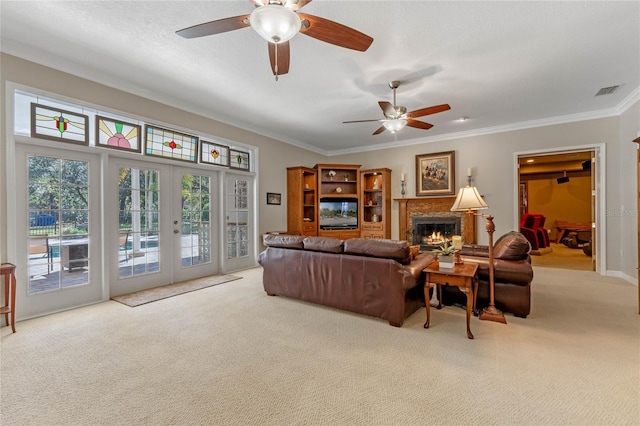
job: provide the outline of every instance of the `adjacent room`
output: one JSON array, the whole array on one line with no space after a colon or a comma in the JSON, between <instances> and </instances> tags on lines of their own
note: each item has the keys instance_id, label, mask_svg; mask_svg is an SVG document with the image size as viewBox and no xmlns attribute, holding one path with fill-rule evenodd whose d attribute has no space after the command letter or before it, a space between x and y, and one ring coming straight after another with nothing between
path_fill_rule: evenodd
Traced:
<instances>
[{"instance_id":1,"label":"adjacent room","mask_svg":"<svg viewBox=\"0 0 640 426\"><path fill-rule=\"evenodd\" d=\"M368 1L286 0L160 1L0 1L0 274L0 424L5 425L441 425L623 425L640 423L640 292L638 287L640 178L640 1Z\"/></svg>"}]
</instances>

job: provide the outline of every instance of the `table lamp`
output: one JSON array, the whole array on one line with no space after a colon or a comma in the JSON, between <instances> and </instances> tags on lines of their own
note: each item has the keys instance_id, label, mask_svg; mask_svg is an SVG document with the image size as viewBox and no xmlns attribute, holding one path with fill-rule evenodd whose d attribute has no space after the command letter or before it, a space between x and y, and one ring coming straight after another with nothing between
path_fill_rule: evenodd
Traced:
<instances>
[{"instance_id":1,"label":"table lamp","mask_svg":"<svg viewBox=\"0 0 640 426\"><path fill-rule=\"evenodd\" d=\"M494 269L493 246L493 235L495 228L492 216L479 213L476 211L488 208L475 186L469 184L461 188L450 211L463 211L470 215L483 217L487 219L486 228L489 238L489 243L488 247L489 255L489 283L490 297L489 306L483 309L479 316L479 320L488 320L507 324L503 313L495 307L495 290Z\"/></svg>"}]
</instances>

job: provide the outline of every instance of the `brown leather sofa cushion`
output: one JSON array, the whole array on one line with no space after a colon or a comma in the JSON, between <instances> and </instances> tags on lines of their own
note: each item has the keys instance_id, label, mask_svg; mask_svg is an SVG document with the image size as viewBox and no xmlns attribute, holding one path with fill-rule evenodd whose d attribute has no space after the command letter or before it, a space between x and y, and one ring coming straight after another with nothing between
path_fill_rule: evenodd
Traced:
<instances>
[{"instance_id":1,"label":"brown leather sofa cushion","mask_svg":"<svg viewBox=\"0 0 640 426\"><path fill-rule=\"evenodd\" d=\"M344 253L348 254L368 256L382 258L392 259L397 261L404 265L411 263L411 257L410 246L407 241L401 241L382 239L351 238L344 242Z\"/></svg>"},{"instance_id":2,"label":"brown leather sofa cushion","mask_svg":"<svg viewBox=\"0 0 640 426\"><path fill-rule=\"evenodd\" d=\"M291 235L283 234L268 234L264 239L264 244L268 247L288 248L297 249L304 249L304 244L303 242L305 238L304 236Z\"/></svg>"},{"instance_id":3,"label":"brown leather sofa cushion","mask_svg":"<svg viewBox=\"0 0 640 426\"><path fill-rule=\"evenodd\" d=\"M343 251L344 242L338 238L330 237L309 236L303 239L304 250L308 250L331 253L342 253Z\"/></svg>"},{"instance_id":4,"label":"brown leather sofa cushion","mask_svg":"<svg viewBox=\"0 0 640 426\"><path fill-rule=\"evenodd\" d=\"M495 244L493 252L495 259L512 260L520 260L526 258L532 248L528 240L520 232L512 231L501 236Z\"/></svg>"}]
</instances>

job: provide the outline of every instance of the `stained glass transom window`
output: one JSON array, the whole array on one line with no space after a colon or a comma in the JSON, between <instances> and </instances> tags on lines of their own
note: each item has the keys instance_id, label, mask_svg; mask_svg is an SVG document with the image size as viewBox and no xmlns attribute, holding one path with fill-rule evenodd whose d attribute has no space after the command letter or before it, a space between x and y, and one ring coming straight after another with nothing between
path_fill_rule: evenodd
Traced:
<instances>
[{"instance_id":1,"label":"stained glass transom window","mask_svg":"<svg viewBox=\"0 0 640 426\"><path fill-rule=\"evenodd\" d=\"M89 135L88 116L64 110L51 106L42 105L35 103L31 103L31 134L36 137L52 140L75 143L85 145L89 145Z\"/></svg>"},{"instance_id":2,"label":"stained glass transom window","mask_svg":"<svg viewBox=\"0 0 640 426\"><path fill-rule=\"evenodd\" d=\"M198 137L158 127L146 125L145 153L149 155L191 162L196 162L198 149Z\"/></svg>"},{"instance_id":3,"label":"stained glass transom window","mask_svg":"<svg viewBox=\"0 0 640 426\"><path fill-rule=\"evenodd\" d=\"M232 149L230 149L230 162L229 167L231 168L243 170L249 170L249 153Z\"/></svg>"},{"instance_id":4,"label":"stained glass transom window","mask_svg":"<svg viewBox=\"0 0 640 426\"><path fill-rule=\"evenodd\" d=\"M117 119L108 118L100 116L96 116L96 145L109 148L137 152L141 152L141 145L140 141L141 131L141 126L133 124Z\"/></svg>"},{"instance_id":5,"label":"stained glass transom window","mask_svg":"<svg viewBox=\"0 0 640 426\"><path fill-rule=\"evenodd\" d=\"M201 157L200 162L206 164L211 164L229 167L229 147L219 144L211 142L205 141L201 141Z\"/></svg>"}]
</instances>

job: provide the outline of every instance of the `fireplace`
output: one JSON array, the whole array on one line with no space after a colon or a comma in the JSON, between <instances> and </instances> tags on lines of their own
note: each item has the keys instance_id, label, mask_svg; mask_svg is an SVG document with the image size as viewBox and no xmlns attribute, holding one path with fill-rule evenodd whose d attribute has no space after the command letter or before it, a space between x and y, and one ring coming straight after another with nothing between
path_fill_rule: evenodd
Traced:
<instances>
[{"instance_id":1,"label":"fireplace","mask_svg":"<svg viewBox=\"0 0 640 426\"><path fill-rule=\"evenodd\" d=\"M432 250L445 241L451 241L453 235L461 235L461 217L413 216L411 219L412 227L412 245L421 245L421 250Z\"/></svg>"},{"instance_id":2,"label":"fireplace","mask_svg":"<svg viewBox=\"0 0 640 426\"><path fill-rule=\"evenodd\" d=\"M395 199L399 205L399 233L400 239L405 239L413 244L414 242L414 234L417 234L416 227L414 223L414 219L422 220L424 223L436 221L442 224L446 225L442 231L449 238L453 235L461 235L463 239L464 244L477 244L476 217L462 212L453 212L450 210L456 197L424 197L422 198L405 198ZM457 228L453 230L448 229L453 220ZM414 243L422 245L421 238L419 243Z\"/></svg>"}]
</instances>

